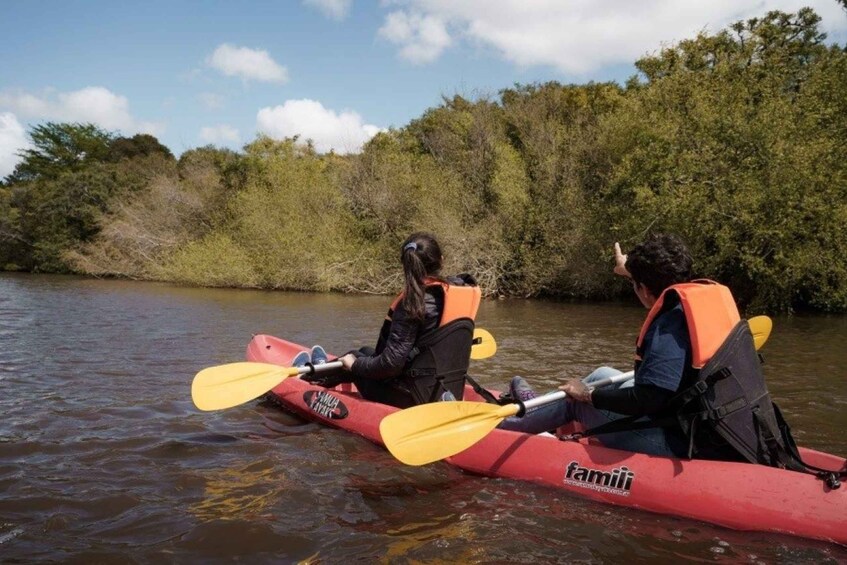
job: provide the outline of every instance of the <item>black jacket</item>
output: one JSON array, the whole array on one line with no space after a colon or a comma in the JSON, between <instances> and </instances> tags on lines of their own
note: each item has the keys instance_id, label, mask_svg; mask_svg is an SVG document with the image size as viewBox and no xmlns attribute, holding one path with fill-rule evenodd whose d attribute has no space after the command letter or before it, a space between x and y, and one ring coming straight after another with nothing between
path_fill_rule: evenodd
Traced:
<instances>
[{"instance_id":1,"label":"black jacket","mask_svg":"<svg viewBox=\"0 0 847 565\"><path fill-rule=\"evenodd\" d=\"M359 357L352 366L353 377L375 380L385 380L397 377L401 374L416 343L419 335L433 330L438 327L443 309L444 299L443 293L436 287L428 287L425 296L425 318L421 321L410 318L400 302L393 314L389 333L387 339L380 339L374 355L367 357Z\"/></svg>"}]
</instances>

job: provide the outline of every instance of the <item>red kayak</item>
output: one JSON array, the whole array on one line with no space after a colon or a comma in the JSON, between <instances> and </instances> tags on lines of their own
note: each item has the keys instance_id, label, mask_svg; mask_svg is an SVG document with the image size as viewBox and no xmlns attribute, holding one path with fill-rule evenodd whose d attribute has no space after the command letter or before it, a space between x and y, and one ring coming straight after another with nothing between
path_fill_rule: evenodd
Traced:
<instances>
[{"instance_id":1,"label":"red kayak","mask_svg":"<svg viewBox=\"0 0 847 565\"><path fill-rule=\"evenodd\" d=\"M812 475L754 464L666 458L605 448L593 440L561 441L549 434L533 435L496 429L472 447L446 460L450 464L479 475L530 481L559 488L594 500L703 521L739 530L777 532L847 545L847 486L833 490ZM362 399L350 383L326 390L292 376L284 380L269 393L285 408L305 418L356 433L382 446L379 422L397 408ZM258 335L248 344L246 360L288 366L296 353L308 348L272 336ZM847 469L845 458L800 447L804 462L818 467L835 470ZM470 388L466 387L464 401L485 401Z\"/></svg>"}]
</instances>

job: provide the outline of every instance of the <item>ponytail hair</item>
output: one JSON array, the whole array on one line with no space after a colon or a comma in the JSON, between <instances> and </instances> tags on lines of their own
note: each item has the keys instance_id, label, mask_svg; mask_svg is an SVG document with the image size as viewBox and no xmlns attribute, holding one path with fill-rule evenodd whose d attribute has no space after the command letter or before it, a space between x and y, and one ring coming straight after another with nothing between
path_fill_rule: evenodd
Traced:
<instances>
[{"instance_id":1,"label":"ponytail hair","mask_svg":"<svg viewBox=\"0 0 847 565\"><path fill-rule=\"evenodd\" d=\"M404 241L401 252L401 260L405 278L402 305L404 309L410 318L423 321L425 314L425 278L429 276L437 276L442 266L442 255L440 247L435 238L430 234L422 232L415 232Z\"/></svg>"}]
</instances>

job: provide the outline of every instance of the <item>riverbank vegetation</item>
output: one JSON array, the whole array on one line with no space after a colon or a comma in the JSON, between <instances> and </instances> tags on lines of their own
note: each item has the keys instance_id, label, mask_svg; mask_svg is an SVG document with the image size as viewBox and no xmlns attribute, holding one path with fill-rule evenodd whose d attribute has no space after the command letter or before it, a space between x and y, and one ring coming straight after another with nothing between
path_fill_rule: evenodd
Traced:
<instances>
[{"instance_id":1,"label":"riverbank vegetation","mask_svg":"<svg viewBox=\"0 0 847 565\"><path fill-rule=\"evenodd\" d=\"M214 286L386 293L399 288L398 245L409 232L422 229L438 234L447 255L447 271L475 273L488 295L606 298L626 292L625 285L610 275L612 243L620 241L625 250L650 231L678 232L691 246L699 275L726 282L750 310L782 311L800 308L847 311L847 54L844 47L826 44L815 13L805 8L794 15L776 12L670 46L635 63L639 73L624 86L613 83L516 85L489 99L448 98L404 127L378 134L356 155L318 154L308 141L260 137L238 152L210 147L188 150L177 159L152 136L119 137L88 124L42 124L31 129L32 147L0 188L0 268L45 272L69 272Z\"/></svg>"}]
</instances>

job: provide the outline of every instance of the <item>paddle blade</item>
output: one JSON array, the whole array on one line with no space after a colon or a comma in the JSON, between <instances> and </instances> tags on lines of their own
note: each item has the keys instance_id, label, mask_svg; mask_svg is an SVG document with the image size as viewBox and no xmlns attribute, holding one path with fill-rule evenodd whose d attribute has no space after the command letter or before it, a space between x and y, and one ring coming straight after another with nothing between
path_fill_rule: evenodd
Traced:
<instances>
[{"instance_id":1,"label":"paddle blade","mask_svg":"<svg viewBox=\"0 0 847 565\"><path fill-rule=\"evenodd\" d=\"M486 330L477 327L474 332L470 358L475 360L487 358L492 356L496 353L497 347L496 343L491 333Z\"/></svg>"},{"instance_id":2,"label":"paddle blade","mask_svg":"<svg viewBox=\"0 0 847 565\"><path fill-rule=\"evenodd\" d=\"M299 369L263 363L245 362L239 362L207 368L197 373L192 383L192 400L198 409L208 411L232 407L256 398L269 391L287 377L299 374Z\"/></svg>"},{"instance_id":3,"label":"paddle blade","mask_svg":"<svg viewBox=\"0 0 847 565\"><path fill-rule=\"evenodd\" d=\"M383 442L395 458L408 465L422 465L443 459L459 453L478 442L495 428L504 418L516 414L519 409L517 404L502 406L478 402L447 401L420 405L396 412L384 418L380 424L380 432Z\"/></svg>"},{"instance_id":4,"label":"paddle blade","mask_svg":"<svg viewBox=\"0 0 847 565\"><path fill-rule=\"evenodd\" d=\"M772 320L767 316L757 316L747 320L753 337L756 350L758 350L765 344L768 339L772 329Z\"/></svg>"}]
</instances>

